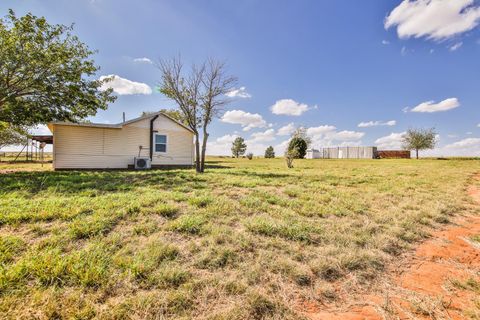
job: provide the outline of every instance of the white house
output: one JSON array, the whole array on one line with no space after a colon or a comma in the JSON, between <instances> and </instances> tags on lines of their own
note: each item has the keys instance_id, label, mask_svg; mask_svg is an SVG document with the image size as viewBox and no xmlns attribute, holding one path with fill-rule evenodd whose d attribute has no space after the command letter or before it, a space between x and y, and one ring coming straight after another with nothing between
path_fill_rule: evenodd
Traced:
<instances>
[{"instance_id":1,"label":"white house","mask_svg":"<svg viewBox=\"0 0 480 320\"><path fill-rule=\"evenodd\" d=\"M167 166L192 166L194 161L194 134L192 130L163 113L157 112L117 124L54 122L47 124L53 135L53 169L117 169L133 167L135 157L143 157L151 159L152 168Z\"/></svg>"}]
</instances>

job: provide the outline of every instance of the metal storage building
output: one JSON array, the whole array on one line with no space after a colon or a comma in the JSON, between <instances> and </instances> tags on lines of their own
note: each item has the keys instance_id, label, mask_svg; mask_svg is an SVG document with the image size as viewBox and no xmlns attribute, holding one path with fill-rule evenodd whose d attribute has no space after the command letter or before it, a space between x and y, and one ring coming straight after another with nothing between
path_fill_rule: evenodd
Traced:
<instances>
[{"instance_id":1,"label":"metal storage building","mask_svg":"<svg viewBox=\"0 0 480 320\"><path fill-rule=\"evenodd\" d=\"M331 147L316 149L311 149L307 150L306 158L309 159L372 159L376 158L377 151L377 147L369 146L362 146L358 147Z\"/></svg>"}]
</instances>

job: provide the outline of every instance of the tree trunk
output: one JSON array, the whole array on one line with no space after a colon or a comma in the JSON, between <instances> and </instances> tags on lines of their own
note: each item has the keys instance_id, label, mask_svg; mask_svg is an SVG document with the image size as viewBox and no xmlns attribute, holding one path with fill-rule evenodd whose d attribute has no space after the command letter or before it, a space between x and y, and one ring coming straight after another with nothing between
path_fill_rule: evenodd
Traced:
<instances>
[{"instance_id":1,"label":"tree trunk","mask_svg":"<svg viewBox=\"0 0 480 320\"><path fill-rule=\"evenodd\" d=\"M195 166L196 172L201 172L200 169L200 150L199 137L197 132L195 135Z\"/></svg>"},{"instance_id":2,"label":"tree trunk","mask_svg":"<svg viewBox=\"0 0 480 320\"><path fill-rule=\"evenodd\" d=\"M204 173L205 158L206 146L209 134L207 132L205 127L204 126L203 135L202 149L201 156L201 163L200 172Z\"/></svg>"},{"instance_id":3,"label":"tree trunk","mask_svg":"<svg viewBox=\"0 0 480 320\"><path fill-rule=\"evenodd\" d=\"M416 159L419 159L419 151L420 150L416 149Z\"/></svg>"}]
</instances>

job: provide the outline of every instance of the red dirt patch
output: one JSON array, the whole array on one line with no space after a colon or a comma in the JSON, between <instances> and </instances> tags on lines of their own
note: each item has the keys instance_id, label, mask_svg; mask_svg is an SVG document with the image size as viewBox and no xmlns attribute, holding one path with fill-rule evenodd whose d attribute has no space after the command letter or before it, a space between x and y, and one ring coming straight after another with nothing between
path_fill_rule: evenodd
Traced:
<instances>
[{"instance_id":1,"label":"red dirt patch","mask_svg":"<svg viewBox=\"0 0 480 320\"><path fill-rule=\"evenodd\" d=\"M480 216L469 216L456 219L455 224L441 230L432 233L432 237L418 246L413 253L405 258L397 265L391 267L382 283L382 288L374 293L362 296L346 297L347 301L355 299L358 304L342 306L319 305L304 303L301 308L308 318L316 320L335 320L344 319L351 320L392 318L397 319L466 319L465 312L473 309L474 292L466 290L454 285L453 281L464 281L472 277L478 276L480 269L480 247L470 240L471 236L480 234ZM480 188L473 186L469 186L468 193L476 202L480 204Z\"/></svg>"}]
</instances>

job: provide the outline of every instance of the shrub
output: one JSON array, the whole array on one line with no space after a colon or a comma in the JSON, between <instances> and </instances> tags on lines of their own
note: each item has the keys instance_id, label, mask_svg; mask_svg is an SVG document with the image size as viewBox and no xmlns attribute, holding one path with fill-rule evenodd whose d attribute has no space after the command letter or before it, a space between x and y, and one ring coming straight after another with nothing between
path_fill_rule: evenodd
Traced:
<instances>
[{"instance_id":1,"label":"shrub","mask_svg":"<svg viewBox=\"0 0 480 320\"><path fill-rule=\"evenodd\" d=\"M253 158L253 153L247 153L246 157L250 160L254 159Z\"/></svg>"},{"instance_id":2,"label":"shrub","mask_svg":"<svg viewBox=\"0 0 480 320\"><path fill-rule=\"evenodd\" d=\"M298 158L298 152L295 150L287 150L285 153L285 157L286 163L288 168L293 168L293 160L296 158Z\"/></svg>"},{"instance_id":3,"label":"shrub","mask_svg":"<svg viewBox=\"0 0 480 320\"><path fill-rule=\"evenodd\" d=\"M288 152L292 152L292 156L293 154L295 158L297 158L301 159L305 157L307 148L307 143L303 138L299 137L293 137L290 141L288 147Z\"/></svg>"}]
</instances>

